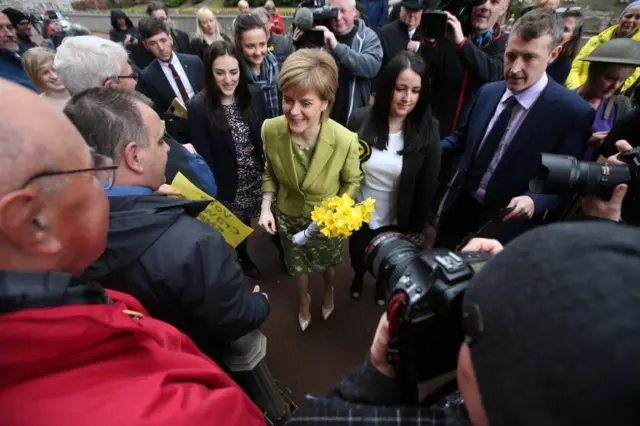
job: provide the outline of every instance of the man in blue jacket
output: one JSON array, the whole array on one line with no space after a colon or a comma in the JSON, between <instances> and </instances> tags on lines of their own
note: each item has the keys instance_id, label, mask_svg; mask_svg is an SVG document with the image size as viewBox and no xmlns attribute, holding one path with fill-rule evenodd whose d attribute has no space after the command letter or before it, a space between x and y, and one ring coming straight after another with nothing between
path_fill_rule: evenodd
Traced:
<instances>
[{"instance_id":1,"label":"man in blue jacket","mask_svg":"<svg viewBox=\"0 0 640 426\"><path fill-rule=\"evenodd\" d=\"M504 57L505 67L505 81L490 83L480 88L469 113L466 123L459 127L454 134L442 140L442 148L460 155L460 166L444 199L439 229L435 245L454 249L467 235L478 231L487 223L495 219L503 225L484 232L491 232L490 237L506 242L528 229L544 216L545 210L557 208L562 202L561 196L536 194L529 191L529 181L536 176L542 153L563 154L582 158L590 134L595 110L574 92L570 92L547 77L545 72L547 65L555 60L560 52L563 29L562 19L552 9L536 9L518 20L509 36Z\"/></svg>"},{"instance_id":2,"label":"man in blue jacket","mask_svg":"<svg viewBox=\"0 0 640 426\"><path fill-rule=\"evenodd\" d=\"M36 92L37 90L27 75L22 65L20 55L18 54L19 48L19 44L15 28L11 23L9 19L4 13L0 13L0 77L21 85Z\"/></svg>"},{"instance_id":3,"label":"man in blue jacket","mask_svg":"<svg viewBox=\"0 0 640 426\"><path fill-rule=\"evenodd\" d=\"M258 328L268 317L270 310L269 299L256 288L253 293L245 289L243 274L234 257L233 250L216 230L195 218L209 203L172 199L152 194L165 182L164 172L169 148L163 139L164 124L150 106L150 101L142 95L119 88L99 88L87 90L71 98L64 111L89 145L99 153L113 158L117 165L114 186L107 191L110 205L108 240L105 252L84 274L85 278L98 281L105 287L127 293L138 299L152 316L170 323L189 336L202 351L220 364L222 354L229 343Z\"/></svg>"}]
</instances>

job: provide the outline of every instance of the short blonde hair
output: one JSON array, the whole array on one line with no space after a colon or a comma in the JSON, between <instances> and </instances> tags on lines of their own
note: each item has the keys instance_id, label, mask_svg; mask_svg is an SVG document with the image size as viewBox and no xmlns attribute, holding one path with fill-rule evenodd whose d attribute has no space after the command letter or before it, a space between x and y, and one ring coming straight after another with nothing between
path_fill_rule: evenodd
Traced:
<instances>
[{"instance_id":1,"label":"short blonde hair","mask_svg":"<svg viewBox=\"0 0 640 426\"><path fill-rule=\"evenodd\" d=\"M319 98L324 101L328 101L328 108L322 113L322 120L326 120L329 116L335 101L336 92L338 84L338 67L332 56L328 53L319 49L301 49L288 56L282 66L279 78L280 91L284 92L292 89L297 90L315 90Z\"/></svg>"},{"instance_id":2,"label":"short blonde hair","mask_svg":"<svg viewBox=\"0 0 640 426\"><path fill-rule=\"evenodd\" d=\"M223 40L221 36L220 26L216 16L210 8L206 7L201 7L196 13L196 35L206 40L210 44L215 41ZM200 23L201 19L206 17L211 17L216 25L216 29L214 39L203 33L201 27Z\"/></svg>"},{"instance_id":3,"label":"short blonde hair","mask_svg":"<svg viewBox=\"0 0 640 426\"><path fill-rule=\"evenodd\" d=\"M55 57L55 52L50 49L42 47L35 47L27 50L22 59L23 68L33 83L40 92L45 91L46 85L42 82L42 78L45 72L52 69Z\"/></svg>"}]
</instances>

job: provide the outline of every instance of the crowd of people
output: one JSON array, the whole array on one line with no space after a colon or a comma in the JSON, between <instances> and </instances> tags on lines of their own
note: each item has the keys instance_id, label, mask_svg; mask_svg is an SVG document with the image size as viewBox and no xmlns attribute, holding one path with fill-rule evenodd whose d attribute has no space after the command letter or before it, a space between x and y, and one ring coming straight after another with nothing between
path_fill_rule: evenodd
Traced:
<instances>
[{"instance_id":1,"label":"crowd of people","mask_svg":"<svg viewBox=\"0 0 640 426\"><path fill-rule=\"evenodd\" d=\"M335 310L336 272L347 242L353 277L348 295L356 301L363 296L367 249L375 238L389 231L404 236L419 250L482 251L495 257L474 277L464 298L464 312L474 311L481 321L461 344L455 378L466 407L419 405L442 389L443 377L407 385L387 358L391 326L383 315L364 365L344 377L327 397L310 397L291 424L566 425L634 424L637 415L633 401L640 345L634 343L640 324L633 264L640 252L637 231L630 227L640 222L637 175L614 188L612 194L539 193L529 189L544 153L562 155L613 166L623 166L618 154L640 146L635 92L640 74L640 0L627 5L615 24L580 47L584 16L579 6L563 8L549 0L519 16L508 33L501 26L509 0L488 0L462 15L445 10L446 32L436 36L421 22L442 5L436 0L403 0L390 11L386 0L327 0L335 16L314 26L324 37L321 48L296 48L305 30L286 27L272 0L253 10L242 0L230 34L223 33L214 13L206 7L196 11L197 32L191 35L174 27L168 6L153 0L136 26L123 10L112 9L109 40L80 29L62 31L52 16L45 27L14 8L0 12L0 112L0 325L0 425L81 425L266 424L262 411L230 377L224 359L232 342L260 328L270 315L270 298L258 285L249 291L244 278L260 279L262 274L248 252L255 235L231 248L221 233L197 218L210 202L187 200L170 184L179 173L246 224L266 230L285 270L293 279L299 299L294 311L302 333L311 326L310 273L323 277L322 319L327 320ZM311 230L313 210L335 195L376 202L371 220L346 238L325 238L313 231L305 244L296 243L294 235ZM388 305L389 283L377 279L372 299L380 307Z\"/></svg>"}]
</instances>

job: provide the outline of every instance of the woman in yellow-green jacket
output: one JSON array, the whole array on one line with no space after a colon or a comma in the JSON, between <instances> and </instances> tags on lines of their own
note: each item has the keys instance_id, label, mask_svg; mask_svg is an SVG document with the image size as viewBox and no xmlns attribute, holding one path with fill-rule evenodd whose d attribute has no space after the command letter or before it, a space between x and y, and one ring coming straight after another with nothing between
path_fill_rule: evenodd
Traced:
<instances>
[{"instance_id":1,"label":"woman in yellow-green jacket","mask_svg":"<svg viewBox=\"0 0 640 426\"><path fill-rule=\"evenodd\" d=\"M330 54L315 49L302 49L290 55L283 64L279 82L283 95L283 116L267 120L263 123L262 132L266 161L265 172L263 178L263 198L259 225L272 234L279 233L282 245L285 264L290 275L294 276L299 292L299 323L303 332L309 326L311 318L310 307L311 301L308 292L308 273L322 272L325 284L322 311L324 319L328 318L334 309L333 294L334 267L342 262L344 246L342 238L324 239L312 239L302 246L293 244L292 236L308 227L313 209L325 199L337 195L347 194L355 199L362 177L360 168L358 136L328 117L334 102L338 81L338 68ZM275 219L271 210L273 197L277 198Z\"/></svg>"},{"instance_id":2,"label":"woman in yellow-green jacket","mask_svg":"<svg viewBox=\"0 0 640 426\"><path fill-rule=\"evenodd\" d=\"M572 90L584 85L588 77L588 73L589 63L582 60L590 55L598 46L614 38L629 38L640 43L640 31L638 30L640 26L640 1L635 1L626 7L620 16L617 24L605 30L596 36L592 37L579 52L572 64L571 70L565 84L567 88ZM632 87L636 82L640 76L640 67L638 67L632 75L625 81L620 90L623 92Z\"/></svg>"}]
</instances>

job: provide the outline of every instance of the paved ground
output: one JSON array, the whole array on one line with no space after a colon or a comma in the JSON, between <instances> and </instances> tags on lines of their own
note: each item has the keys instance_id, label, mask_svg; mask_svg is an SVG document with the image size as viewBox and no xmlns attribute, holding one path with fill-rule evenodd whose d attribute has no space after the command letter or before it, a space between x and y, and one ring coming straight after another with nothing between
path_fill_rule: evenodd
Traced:
<instances>
[{"instance_id":1,"label":"paved ground","mask_svg":"<svg viewBox=\"0 0 640 426\"><path fill-rule=\"evenodd\" d=\"M335 291L335 311L327 322L322 319L321 310L323 287L321 275L312 276L310 287L312 299L312 322L305 333L300 332L297 319L297 293L293 279L286 274L279 262L276 250L265 232L256 230L249 240L249 252L262 273L262 280L247 280L247 286L260 285L262 290L268 293L272 305L270 317L261 329L268 339L268 349L267 360L274 377L292 390L292 398L299 404L303 403L305 394L310 392L324 394L337 382L344 372L360 364L369 348L380 316L384 311L373 303L373 279L369 276L363 297L360 301L351 300L348 293L352 275L346 250L343 263L337 270L337 283Z\"/></svg>"}]
</instances>

